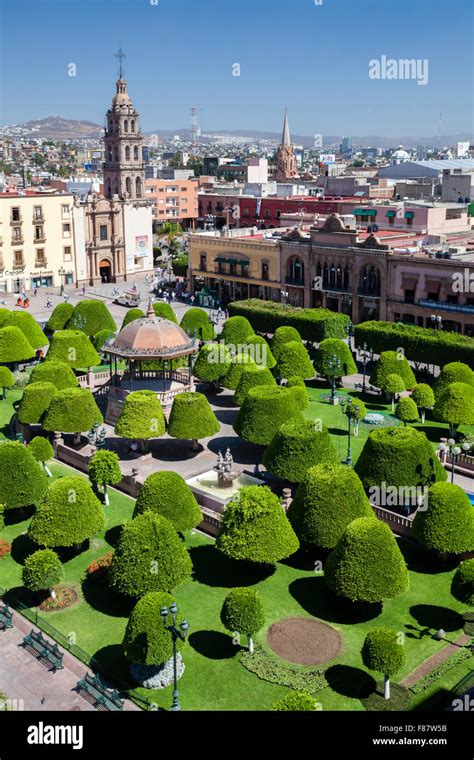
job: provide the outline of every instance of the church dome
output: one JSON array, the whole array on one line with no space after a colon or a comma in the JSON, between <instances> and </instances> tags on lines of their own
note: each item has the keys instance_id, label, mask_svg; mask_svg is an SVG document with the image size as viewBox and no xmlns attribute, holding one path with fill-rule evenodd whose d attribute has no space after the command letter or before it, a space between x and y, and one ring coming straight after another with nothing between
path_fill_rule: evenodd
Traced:
<instances>
[{"instance_id":1,"label":"church dome","mask_svg":"<svg viewBox=\"0 0 474 760\"><path fill-rule=\"evenodd\" d=\"M402 145L401 145L393 152L391 157L394 159L403 160L409 160L410 156L408 152L404 149Z\"/></svg>"},{"instance_id":2,"label":"church dome","mask_svg":"<svg viewBox=\"0 0 474 760\"><path fill-rule=\"evenodd\" d=\"M126 87L126 81L123 79L119 79L117 82L117 91L112 101L112 107L131 106L132 102L130 97L127 92Z\"/></svg>"}]
</instances>

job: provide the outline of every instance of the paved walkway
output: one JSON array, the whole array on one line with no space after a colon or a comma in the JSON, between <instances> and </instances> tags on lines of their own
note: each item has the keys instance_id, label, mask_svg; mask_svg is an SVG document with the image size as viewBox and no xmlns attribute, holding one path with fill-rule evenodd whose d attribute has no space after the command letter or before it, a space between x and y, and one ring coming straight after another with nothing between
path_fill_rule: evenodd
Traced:
<instances>
[{"instance_id":1,"label":"paved walkway","mask_svg":"<svg viewBox=\"0 0 474 760\"><path fill-rule=\"evenodd\" d=\"M429 657L419 666L401 681L400 684L408 688L425 676L431 672L442 663L446 661L449 657L458 651L460 647L466 646L472 638L466 634L464 634L454 642L447 645Z\"/></svg>"},{"instance_id":2,"label":"paved walkway","mask_svg":"<svg viewBox=\"0 0 474 760\"><path fill-rule=\"evenodd\" d=\"M13 618L14 626L0 633L1 658L0 663L0 693L4 693L8 700L19 700L23 710L56 711L90 711L96 708L73 690L78 680L84 677L86 672L93 673L82 662L64 650L63 662L64 668L55 673L51 672L20 645L24 637L34 626L26 619L14 611ZM140 709L127 698L124 702L124 710L135 711ZM45 637L53 643L55 642L47 636Z\"/></svg>"}]
</instances>

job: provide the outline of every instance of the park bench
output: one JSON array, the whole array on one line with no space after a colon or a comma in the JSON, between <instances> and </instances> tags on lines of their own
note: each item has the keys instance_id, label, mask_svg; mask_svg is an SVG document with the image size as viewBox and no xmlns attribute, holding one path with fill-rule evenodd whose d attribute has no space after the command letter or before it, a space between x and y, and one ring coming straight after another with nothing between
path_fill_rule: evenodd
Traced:
<instances>
[{"instance_id":1,"label":"park bench","mask_svg":"<svg viewBox=\"0 0 474 760\"><path fill-rule=\"evenodd\" d=\"M13 614L6 604L2 604L0 607L0 629L5 630L12 627L12 616Z\"/></svg>"},{"instance_id":2,"label":"park bench","mask_svg":"<svg viewBox=\"0 0 474 760\"><path fill-rule=\"evenodd\" d=\"M82 693L85 699L93 704L96 709L104 711L119 711L123 710L123 702L120 698L119 692L115 689L108 688L104 682L98 674L92 676L87 672L85 677L76 684L75 689L78 693Z\"/></svg>"},{"instance_id":3,"label":"park bench","mask_svg":"<svg viewBox=\"0 0 474 760\"><path fill-rule=\"evenodd\" d=\"M367 383L366 384L365 389L366 393L377 395L380 395L380 389ZM362 390L363 388L363 383L354 383L354 389Z\"/></svg>"},{"instance_id":4,"label":"park bench","mask_svg":"<svg viewBox=\"0 0 474 760\"><path fill-rule=\"evenodd\" d=\"M52 644L44 638L41 632L33 629L23 640L21 646L28 650L39 660L48 666L52 666L48 668L54 672L59 669L63 668L62 660L64 655L61 653L57 644Z\"/></svg>"}]
</instances>

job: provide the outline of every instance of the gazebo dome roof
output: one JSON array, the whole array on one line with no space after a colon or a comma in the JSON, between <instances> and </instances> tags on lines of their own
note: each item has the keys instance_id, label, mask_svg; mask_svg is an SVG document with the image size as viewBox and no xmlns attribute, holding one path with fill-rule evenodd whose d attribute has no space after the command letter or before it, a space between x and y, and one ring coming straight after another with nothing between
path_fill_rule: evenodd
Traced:
<instances>
[{"instance_id":1,"label":"gazebo dome roof","mask_svg":"<svg viewBox=\"0 0 474 760\"><path fill-rule=\"evenodd\" d=\"M112 342L104 346L104 351L120 356L138 359L143 358L171 358L185 355L194 352L198 347L196 339L188 335L181 327L169 320L156 316L151 308L146 316L131 322L123 328Z\"/></svg>"}]
</instances>

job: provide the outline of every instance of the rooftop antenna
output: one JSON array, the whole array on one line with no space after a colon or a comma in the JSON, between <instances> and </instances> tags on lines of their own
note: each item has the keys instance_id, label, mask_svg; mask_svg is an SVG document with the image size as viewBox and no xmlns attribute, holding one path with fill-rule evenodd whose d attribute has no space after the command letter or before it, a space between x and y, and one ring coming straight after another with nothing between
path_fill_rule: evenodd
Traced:
<instances>
[{"instance_id":1,"label":"rooftop antenna","mask_svg":"<svg viewBox=\"0 0 474 760\"><path fill-rule=\"evenodd\" d=\"M115 56L119 61L119 79L123 79L123 60L127 57L126 55L122 49L120 43L119 49Z\"/></svg>"}]
</instances>

